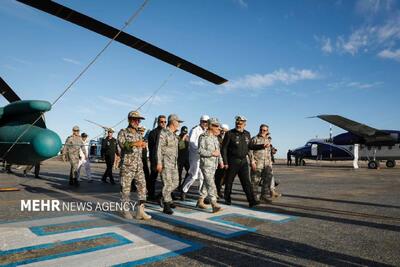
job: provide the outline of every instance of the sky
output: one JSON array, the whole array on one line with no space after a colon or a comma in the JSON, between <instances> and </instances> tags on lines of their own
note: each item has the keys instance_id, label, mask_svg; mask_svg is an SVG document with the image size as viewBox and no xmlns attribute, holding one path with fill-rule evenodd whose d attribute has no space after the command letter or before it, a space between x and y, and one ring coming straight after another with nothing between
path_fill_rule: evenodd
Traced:
<instances>
[{"instance_id":1,"label":"sky","mask_svg":"<svg viewBox=\"0 0 400 267\"><path fill-rule=\"evenodd\" d=\"M142 125L152 129L154 117L161 114L177 113L189 128L197 124L202 114L208 114L233 128L235 115L243 115L248 119L247 129L255 136L261 123L270 125L273 145L278 148L278 156L284 157L288 149L299 147L312 138L329 137L329 124L318 119L308 117L323 114L338 114L379 129L399 129L400 69L400 1L365 0L361 1L322 1L206 0L170 1L150 0L140 14L125 31L211 71L229 80L226 84L217 86L121 44L114 42L95 63L46 115L47 127L58 133L63 141L70 134L73 126L77 125L92 138L101 134L102 129L84 120L88 119L106 126L114 125L125 118L130 110L134 110L159 88L158 94L139 110L146 118ZM0 75L22 99L38 99L53 102L107 43L108 39L95 33L11 0L0 0L0 21L2 37L0 43ZM120 29L143 2L138 0L100 1L56 1ZM341 133L341 129L333 127L333 135ZM7 104L6 99L0 99L0 107ZM125 120L116 130L127 126Z\"/></svg>"}]
</instances>

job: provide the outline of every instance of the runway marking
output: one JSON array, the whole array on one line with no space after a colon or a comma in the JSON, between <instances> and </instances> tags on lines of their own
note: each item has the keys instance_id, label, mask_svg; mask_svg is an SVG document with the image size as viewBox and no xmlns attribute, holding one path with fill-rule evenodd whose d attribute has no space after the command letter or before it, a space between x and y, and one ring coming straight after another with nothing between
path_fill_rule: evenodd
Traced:
<instances>
[{"instance_id":1,"label":"runway marking","mask_svg":"<svg viewBox=\"0 0 400 267\"><path fill-rule=\"evenodd\" d=\"M288 215L274 213L234 206L220 205L224 209L218 213L212 213L212 209L201 210L195 207L197 202L191 201L184 201L186 202L177 201L177 207L174 211L174 215L169 215L162 213L162 208L156 205L146 205L149 209L149 213L156 219L168 222L174 225L179 226L211 235L222 238L230 238L256 231L256 229L243 224L236 223L229 220L229 218L237 219L244 218L251 220L258 220L264 222L285 223L296 218ZM189 212L182 210L182 207L189 208L192 210Z\"/></svg>"},{"instance_id":2,"label":"runway marking","mask_svg":"<svg viewBox=\"0 0 400 267\"><path fill-rule=\"evenodd\" d=\"M102 214L88 214L56 217L8 223L1 224L0 247L0 266L12 266L29 263L33 266L79 266L83 264L89 266L111 266L116 265L131 266L159 261L169 257L180 255L201 248L201 244L180 238L170 233L151 226L124 219L112 214L100 213Z\"/></svg>"},{"instance_id":3,"label":"runway marking","mask_svg":"<svg viewBox=\"0 0 400 267\"><path fill-rule=\"evenodd\" d=\"M0 266L12 266L38 262L63 257L80 254L125 245L133 242L115 233L107 233L81 238L72 239L59 242L47 243L39 245L8 250L4 251L0 251Z\"/></svg>"}]
</instances>

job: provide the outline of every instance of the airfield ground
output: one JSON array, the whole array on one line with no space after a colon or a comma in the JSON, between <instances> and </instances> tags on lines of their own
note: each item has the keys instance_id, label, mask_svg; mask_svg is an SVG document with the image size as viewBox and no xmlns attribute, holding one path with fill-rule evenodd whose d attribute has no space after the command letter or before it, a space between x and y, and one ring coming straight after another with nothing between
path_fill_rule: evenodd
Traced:
<instances>
[{"instance_id":1,"label":"airfield ground","mask_svg":"<svg viewBox=\"0 0 400 267\"><path fill-rule=\"evenodd\" d=\"M207 211L199 211L192 207L193 202L179 203L175 215L168 217L159 212L156 205L151 206L152 220L129 223L112 213L54 212L33 212L21 211L21 199L57 199L65 202L80 201L102 202L119 200L119 185L101 184L100 178L105 166L100 163L92 164L95 183L83 181L78 189L68 186L68 164L54 160L42 163L41 179L34 179L31 173L24 178L21 170L15 170L16 174L0 173L0 187L18 187L20 191L10 192L0 192L0 265L26 264L45 266L59 266L70 265L81 266L129 264L147 264L157 266L201 266L205 265L264 266L270 265L287 266L318 266L322 265L349 266L400 266L400 166L393 169L368 170L363 163L361 169L353 170L348 163L319 163L311 162L305 167L288 167L283 164L275 164L275 175L280 181L279 189L283 193L283 197L268 204L263 204L253 210L248 210L238 179L235 184L233 197L235 206L228 207L220 214L212 214Z\"/></svg>"}]
</instances>

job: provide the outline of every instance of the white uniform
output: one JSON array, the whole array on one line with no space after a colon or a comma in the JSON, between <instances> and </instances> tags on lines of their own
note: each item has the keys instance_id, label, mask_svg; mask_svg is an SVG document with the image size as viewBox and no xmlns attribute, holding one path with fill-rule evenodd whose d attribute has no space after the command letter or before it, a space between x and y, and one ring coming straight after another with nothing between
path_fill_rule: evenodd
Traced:
<instances>
[{"instance_id":1,"label":"white uniform","mask_svg":"<svg viewBox=\"0 0 400 267\"><path fill-rule=\"evenodd\" d=\"M199 185L199 192L202 187L203 181L203 176L200 170L200 156L198 150L198 142L200 135L204 133L204 130L200 127L202 126L198 125L191 130L189 134L189 162L190 166L189 171L189 175L186 179L182 190L183 190L184 193L187 193L194 182L195 180L199 179L200 184Z\"/></svg>"},{"instance_id":2,"label":"white uniform","mask_svg":"<svg viewBox=\"0 0 400 267\"><path fill-rule=\"evenodd\" d=\"M81 147L80 154L80 159L78 165L78 180L80 180L80 171L82 166L83 166L85 170L86 176L90 181L92 180L90 163L89 156L89 141L87 140L85 141L84 142L84 147L86 154L88 157L86 158L84 153Z\"/></svg>"}]
</instances>

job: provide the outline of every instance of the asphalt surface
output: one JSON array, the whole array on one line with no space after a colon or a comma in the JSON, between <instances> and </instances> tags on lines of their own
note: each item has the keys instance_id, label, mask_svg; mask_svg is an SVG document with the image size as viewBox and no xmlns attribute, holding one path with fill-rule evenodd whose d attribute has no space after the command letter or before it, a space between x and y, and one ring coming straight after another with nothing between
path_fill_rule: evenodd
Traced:
<instances>
[{"instance_id":1,"label":"asphalt surface","mask_svg":"<svg viewBox=\"0 0 400 267\"><path fill-rule=\"evenodd\" d=\"M400 166L393 169L368 170L364 167L354 171L348 163L321 163L309 162L308 166L296 167L288 167L282 164L275 165L274 170L275 176L280 182L279 189L284 195L271 203L260 205L257 210L292 216L293 220L282 223L267 222L253 218L232 220L257 230L233 238L220 238L185 228L175 224L155 219L143 223L174 234L184 239L203 244L201 249L148 264L156 266L202 266L206 265L221 266L264 266L268 265L287 266L400 266ZM0 192L0 222L4 222L34 219L61 215L53 212L28 212L20 210L20 199L58 199L64 201L94 201L119 200L119 185L102 184L99 180L106 166L100 163L92 164L92 170L96 181L92 183L82 182L79 188L69 187L68 182L69 167L66 163L55 161L43 162L41 173L41 178L36 180L31 173L26 178L22 174L22 170L14 169L15 174L0 173L0 187L18 187L20 191L10 192ZM247 205L238 179L235 179L233 201L235 205Z\"/></svg>"}]
</instances>

